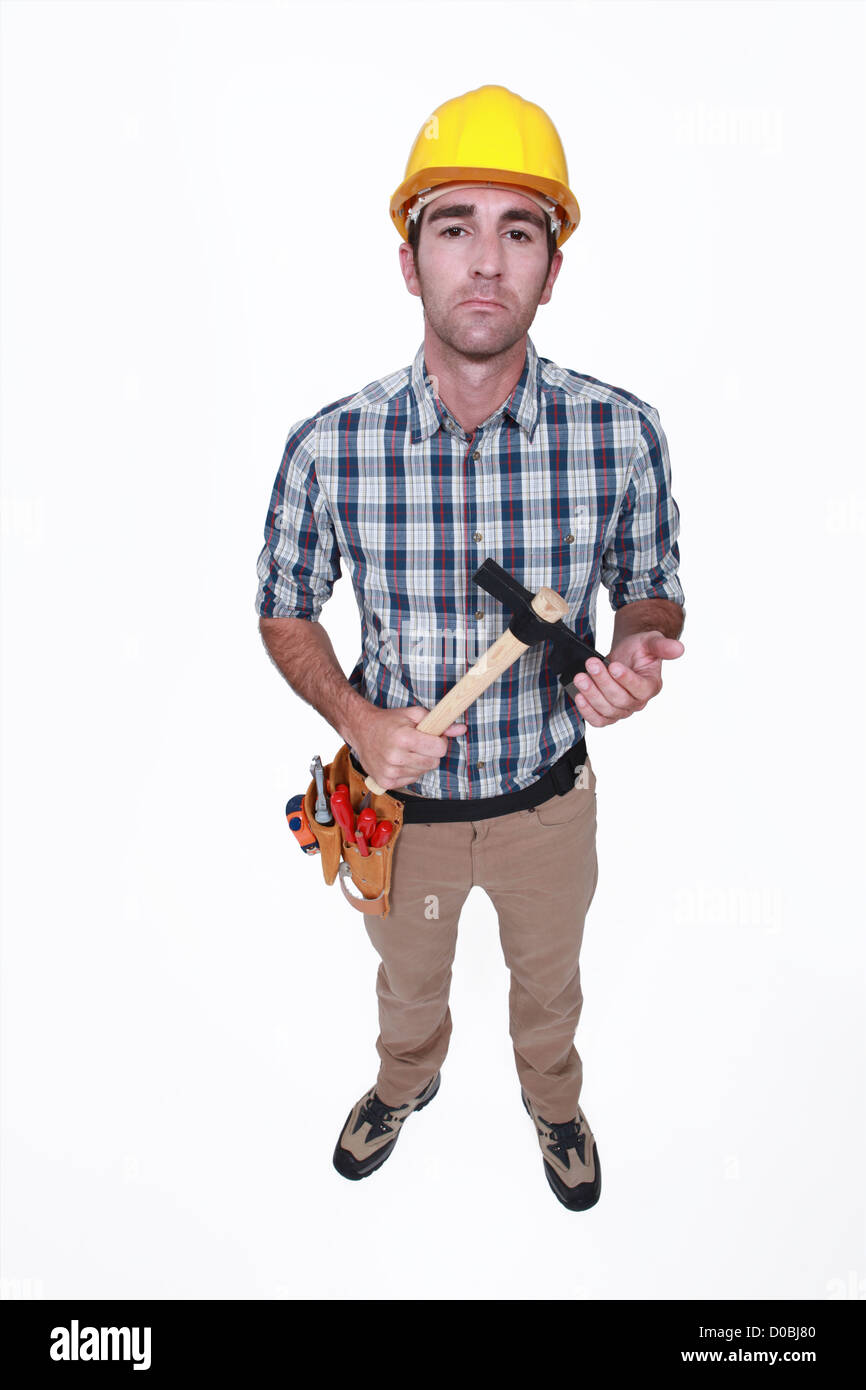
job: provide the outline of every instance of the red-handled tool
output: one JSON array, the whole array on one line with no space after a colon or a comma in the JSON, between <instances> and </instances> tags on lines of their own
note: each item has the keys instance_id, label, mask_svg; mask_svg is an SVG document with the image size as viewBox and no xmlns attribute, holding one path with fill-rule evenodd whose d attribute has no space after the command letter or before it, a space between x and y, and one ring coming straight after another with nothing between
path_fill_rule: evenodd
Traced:
<instances>
[{"instance_id":1,"label":"red-handled tool","mask_svg":"<svg viewBox=\"0 0 866 1390\"><path fill-rule=\"evenodd\" d=\"M378 823L370 841L371 847L375 848L379 848L385 845L389 840L393 830L393 823L387 820L383 820Z\"/></svg>"},{"instance_id":2,"label":"red-handled tool","mask_svg":"<svg viewBox=\"0 0 866 1390\"><path fill-rule=\"evenodd\" d=\"M350 844L356 844L354 832L354 815L347 797L340 795L336 790L331 797L331 810L334 817L345 833L347 840Z\"/></svg>"},{"instance_id":3,"label":"red-handled tool","mask_svg":"<svg viewBox=\"0 0 866 1390\"><path fill-rule=\"evenodd\" d=\"M372 807L368 806L360 811L357 820L357 831L362 833L369 844L376 827L377 821L376 814Z\"/></svg>"}]
</instances>

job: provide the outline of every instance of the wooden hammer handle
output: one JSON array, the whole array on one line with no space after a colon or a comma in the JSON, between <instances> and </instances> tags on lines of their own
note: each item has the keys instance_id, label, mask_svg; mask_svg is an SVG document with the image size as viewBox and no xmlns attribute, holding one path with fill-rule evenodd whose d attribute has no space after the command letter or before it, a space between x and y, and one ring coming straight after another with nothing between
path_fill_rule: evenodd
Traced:
<instances>
[{"instance_id":1,"label":"wooden hammer handle","mask_svg":"<svg viewBox=\"0 0 866 1390\"><path fill-rule=\"evenodd\" d=\"M519 640L508 628L416 726L419 731L439 735L447 728L507 669L527 650L529 645ZM545 586L541 588L532 600L532 610L545 621L555 623L568 613L568 604L557 592ZM379 795L385 792L369 775L365 780L368 788Z\"/></svg>"}]
</instances>

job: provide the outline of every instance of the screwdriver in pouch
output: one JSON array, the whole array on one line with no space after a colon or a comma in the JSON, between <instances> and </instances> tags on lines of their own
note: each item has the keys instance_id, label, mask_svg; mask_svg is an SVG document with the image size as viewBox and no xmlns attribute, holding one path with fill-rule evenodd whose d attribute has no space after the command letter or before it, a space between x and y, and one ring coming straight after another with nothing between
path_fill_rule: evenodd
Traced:
<instances>
[{"instance_id":1,"label":"screwdriver in pouch","mask_svg":"<svg viewBox=\"0 0 866 1390\"><path fill-rule=\"evenodd\" d=\"M362 856L369 857L369 847L377 822L376 813L370 805L362 806L357 818L356 835L358 847Z\"/></svg>"},{"instance_id":2,"label":"screwdriver in pouch","mask_svg":"<svg viewBox=\"0 0 866 1390\"><path fill-rule=\"evenodd\" d=\"M393 823L387 820L383 820L378 823L370 841L372 848L379 848L387 844L391 836L393 829Z\"/></svg>"},{"instance_id":3,"label":"screwdriver in pouch","mask_svg":"<svg viewBox=\"0 0 866 1390\"><path fill-rule=\"evenodd\" d=\"M335 819L345 833L348 843L356 844L354 832L354 816L347 795L341 795L338 788L331 796L331 808Z\"/></svg>"}]
</instances>

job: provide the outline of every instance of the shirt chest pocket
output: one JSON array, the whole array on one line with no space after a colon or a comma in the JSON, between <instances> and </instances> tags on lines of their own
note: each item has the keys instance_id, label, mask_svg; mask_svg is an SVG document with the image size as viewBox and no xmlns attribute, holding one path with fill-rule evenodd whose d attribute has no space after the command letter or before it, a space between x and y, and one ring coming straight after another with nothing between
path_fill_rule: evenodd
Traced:
<instances>
[{"instance_id":1,"label":"shirt chest pocket","mask_svg":"<svg viewBox=\"0 0 866 1390\"><path fill-rule=\"evenodd\" d=\"M534 592L543 585L549 586L566 598L573 599L583 594L588 580L591 560L586 517L569 512L557 517L534 518L527 522L520 537L511 546L509 535L504 536L506 557L510 551L513 561L512 574ZM503 565L508 568L507 558Z\"/></svg>"}]
</instances>

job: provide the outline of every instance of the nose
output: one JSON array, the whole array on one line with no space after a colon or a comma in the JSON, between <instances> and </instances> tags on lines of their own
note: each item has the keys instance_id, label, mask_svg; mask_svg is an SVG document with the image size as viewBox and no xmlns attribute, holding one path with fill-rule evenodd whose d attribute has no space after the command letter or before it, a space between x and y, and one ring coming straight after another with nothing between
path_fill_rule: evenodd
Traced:
<instances>
[{"instance_id":1,"label":"nose","mask_svg":"<svg viewBox=\"0 0 866 1390\"><path fill-rule=\"evenodd\" d=\"M481 229L475 234L469 268L472 275L482 278L494 278L501 275L503 263L503 248L498 232L493 226L485 230Z\"/></svg>"}]
</instances>

